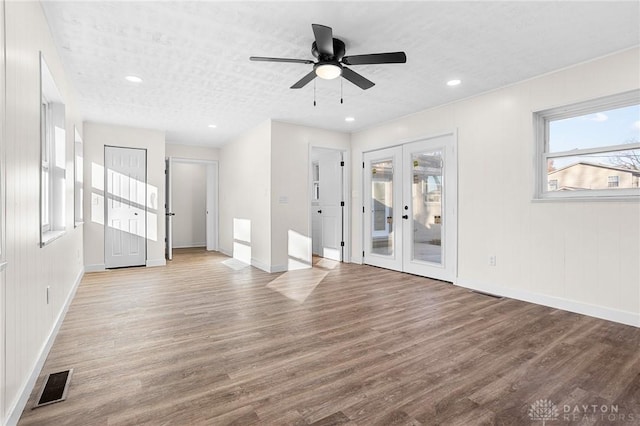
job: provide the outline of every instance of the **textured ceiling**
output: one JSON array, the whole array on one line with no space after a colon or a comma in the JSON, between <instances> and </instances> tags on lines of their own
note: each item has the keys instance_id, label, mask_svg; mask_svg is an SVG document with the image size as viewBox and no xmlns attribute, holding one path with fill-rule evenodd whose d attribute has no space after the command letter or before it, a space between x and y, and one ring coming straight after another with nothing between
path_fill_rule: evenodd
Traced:
<instances>
[{"instance_id":1,"label":"textured ceiling","mask_svg":"<svg viewBox=\"0 0 640 426\"><path fill-rule=\"evenodd\" d=\"M78 94L82 114L85 120L165 130L169 142L218 147L268 118L340 131L351 131L473 95L639 44L640 40L640 2L292 2L112 2L92 1L76 2L50 1L42 4L67 71ZM249 62L249 55L313 59L310 49L313 38L311 23L327 25L346 43L347 55L404 50L408 57L406 64L352 66L377 85L364 92L345 80L343 84L344 104L340 105L340 80L316 80L317 107L313 107L314 83L296 91L288 88L312 69L310 65L279 63ZM144 82L137 85L123 80L126 75L139 75ZM451 88L444 83L455 77L463 81L462 85ZM352 124L344 121L346 115L357 118ZM214 122L216 129L206 127Z\"/></svg>"}]
</instances>

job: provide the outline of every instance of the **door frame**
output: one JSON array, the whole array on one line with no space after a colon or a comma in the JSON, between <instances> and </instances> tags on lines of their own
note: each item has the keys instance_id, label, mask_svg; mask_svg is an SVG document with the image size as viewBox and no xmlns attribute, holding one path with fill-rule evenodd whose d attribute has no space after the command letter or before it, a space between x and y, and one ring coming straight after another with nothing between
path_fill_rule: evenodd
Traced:
<instances>
[{"instance_id":1,"label":"door frame","mask_svg":"<svg viewBox=\"0 0 640 426\"><path fill-rule=\"evenodd\" d=\"M383 146L365 151L362 151L361 160L363 167L361 173L361 186L363 216L361 222L361 241L363 253L362 264L366 264L364 255L366 234L364 212L366 200L365 199L365 183L366 183L364 166L365 162L365 154L390 148L395 148L410 144L449 136L452 138L453 160L455 167L455 173L453 173L453 194L454 205L451 213L452 217L448 221L450 226L447 232L452 233L451 240L454 245L449 254L452 270L452 283L456 284L458 276L458 266L459 240L458 231L459 225L458 220L459 196L458 185L459 179L458 156L458 133L457 128L450 131L430 134L410 138L402 139L391 145ZM401 187L399 191L405 191ZM404 250L401 246L400 250Z\"/></svg>"},{"instance_id":2,"label":"door frame","mask_svg":"<svg viewBox=\"0 0 640 426\"><path fill-rule=\"evenodd\" d=\"M206 195L205 207L208 211L212 206L213 214L208 217L205 213L206 245L206 250L211 251L219 251L219 164L218 160L207 160L187 158L183 157L169 156L165 160L170 162L170 164L180 163L185 164L204 164L206 167L206 187L205 191ZM166 245L169 241L169 235L167 235L167 240L165 244L165 252L166 250ZM171 186L167 191L172 191ZM165 215L167 206L165 204Z\"/></svg>"},{"instance_id":3,"label":"door frame","mask_svg":"<svg viewBox=\"0 0 640 426\"><path fill-rule=\"evenodd\" d=\"M318 149L334 151L342 153L343 168L342 185L342 197L344 204L342 211L342 240L345 244L342 248L342 262L351 263L351 236L350 232L351 226L351 202L350 198L351 178L351 154L349 149L345 148L329 147L321 145L309 144L308 153L308 176L307 191L308 227L310 239L312 238L313 228L313 210L311 207L313 200L313 168L312 153L314 149Z\"/></svg>"}]
</instances>

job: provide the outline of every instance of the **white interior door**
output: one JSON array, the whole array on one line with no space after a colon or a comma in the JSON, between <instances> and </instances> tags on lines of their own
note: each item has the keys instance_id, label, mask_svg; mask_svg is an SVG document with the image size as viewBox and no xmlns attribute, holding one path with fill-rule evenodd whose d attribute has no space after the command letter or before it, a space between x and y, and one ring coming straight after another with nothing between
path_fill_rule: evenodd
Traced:
<instances>
[{"instance_id":1,"label":"white interior door","mask_svg":"<svg viewBox=\"0 0 640 426\"><path fill-rule=\"evenodd\" d=\"M455 147L455 138L453 133L391 148L365 153L364 158L364 245L365 263L386 268L453 282L456 274L456 262L457 220L456 216L457 190Z\"/></svg>"},{"instance_id":2,"label":"white interior door","mask_svg":"<svg viewBox=\"0 0 640 426\"><path fill-rule=\"evenodd\" d=\"M364 169L364 241L365 263L376 266L401 271L402 267L402 212L401 208L402 200L402 147L394 147L375 151L364 154Z\"/></svg>"},{"instance_id":3,"label":"white interior door","mask_svg":"<svg viewBox=\"0 0 640 426\"><path fill-rule=\"evenodd\" d=\"M172 208L172 165L173 159L170 157L165 160L165 202L166 200L165 209L165 225L166 229L165 248L165 256L167 260L172 260L173 244L173 217L175 214Z\"/></svg>"},{"instance_id":4,"label":"white interior door","mask_svg":"<svg viewBox=\"0 0 640 426\"><path fill-rule=\"evenodd\" d=\"M147 196L146 173L146 150L105 146L106 210L105 245L105 267L110 268L146 265L146 200Z\"/></svg>"},{"instance_id":5,"label":"white interior door","mask_svg":"<svg viewBox=\"0 0 640 426\"><path fill-rule=\"evenodd\" d=\"M314 186L312 191L315 198L312 202L312 252L320 256L338 261L343 259L342 245L343 219L343 196L342 192L343 180L342 152L337 150L314 148L312 152L312 170Z\"/></svg>"}]
</instances>

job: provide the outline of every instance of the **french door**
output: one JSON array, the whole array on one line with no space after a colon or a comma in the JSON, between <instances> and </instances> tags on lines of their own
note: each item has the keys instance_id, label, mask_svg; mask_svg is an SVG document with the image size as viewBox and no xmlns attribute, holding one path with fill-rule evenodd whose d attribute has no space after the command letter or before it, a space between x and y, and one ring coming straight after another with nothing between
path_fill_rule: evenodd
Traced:
<instances>
[{"instance_id":1,"label":"french door","mask_svg":"<svg viewBox=\"0 0 640 426\"><path fill-rule=\"evenodd\" d=\"M364 263L372 265L453 282L456 274L456 253L457 227L456 212L457 194L455 146L455 135L449 134L395 147L364 153Z\"/></svg>"}]
</instances>

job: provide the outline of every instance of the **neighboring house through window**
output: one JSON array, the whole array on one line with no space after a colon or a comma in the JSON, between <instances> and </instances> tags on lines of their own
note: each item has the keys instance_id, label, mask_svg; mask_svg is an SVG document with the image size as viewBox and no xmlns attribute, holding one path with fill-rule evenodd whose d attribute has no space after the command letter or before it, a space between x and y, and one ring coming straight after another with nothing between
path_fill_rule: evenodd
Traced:
<instances>
[{"instance_id":1,"label":"neighboring house through window","mask_svg":"<svg viewBox=\"0 0 640 426\"><path fill-rule=\"evenodd\" d=\"M640 90L567 106L536 112L534 116L536 127L536 137L538 153L538 169L536 187L536 198L568 198L583 197L640 196Z\"/></svg>"}]
</instances>

